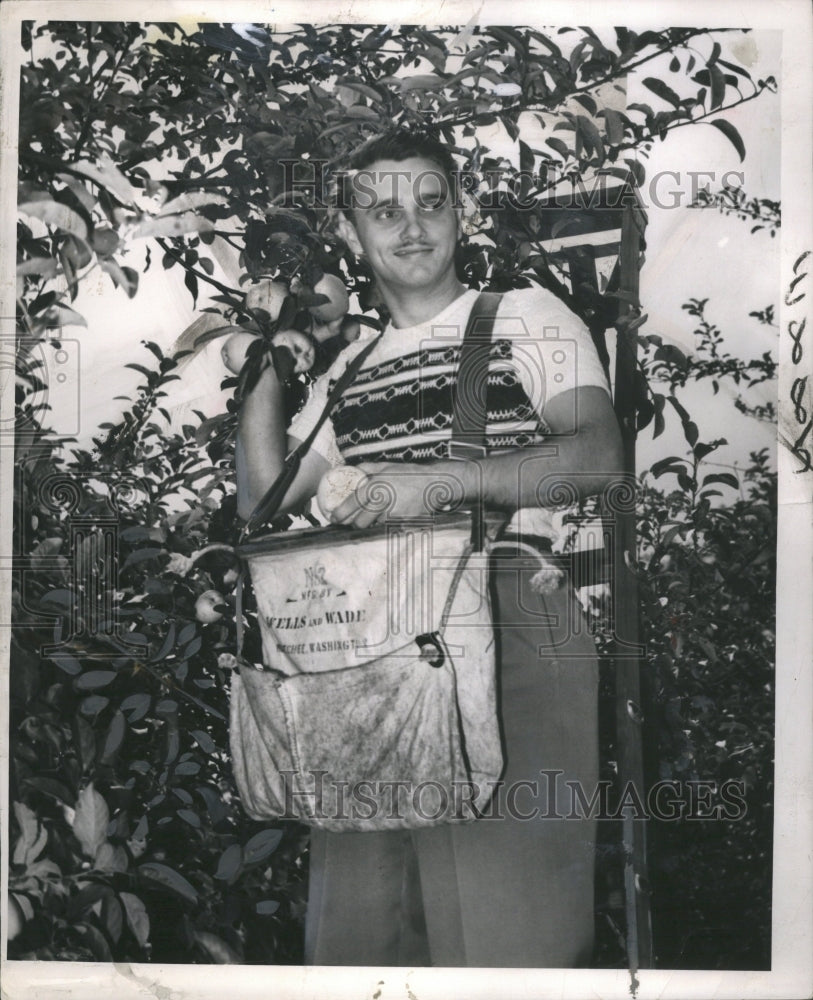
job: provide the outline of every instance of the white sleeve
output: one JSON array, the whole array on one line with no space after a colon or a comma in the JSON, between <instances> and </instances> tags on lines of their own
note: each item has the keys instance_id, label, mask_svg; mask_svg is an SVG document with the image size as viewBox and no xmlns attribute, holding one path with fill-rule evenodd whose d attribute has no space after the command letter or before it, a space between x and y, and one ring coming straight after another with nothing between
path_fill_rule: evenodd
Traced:
<instances>
[{"instance_id":1,"label":"white sleeve","mask_svg":"<svg viewBox=\"0 0 813 1000\"><path fill-rule=\"evenodd\" d=\"M494 338L505 337L511 340L514 366L523 388L537 412L544 418L544 409L548 400L569 390L589 386L601 387L609 394L609 385L587 326L551 292L540 287L510 291L505 294L500 306L494 332Z\"/></svg>"},{"instance_id":2,"label":"white sleeve","mask_svg":"<svg viewBox=\"0 0 813 1000\"><path fill-rule=\"evenodd\" d=\"M308 437L324 409L327 397L328 372L318 378L312 385L309 397L302 408L294 417L288 429L288 434L300 442ZM343 459L337 445L331 421L329 417L322 424L311 446L312 450L316 452L332 466L343 464Z\"/></svg>"},{"instance_id":3,"label":"white sleeve","mask_svg":"<svg viewBox=\"0 0 813 1000\"><path fill-rule=\"evenodd\" d=\"M288 434L300 441L304 440L310 433L318 421L326 405L329 383L339 378L350 361L366 346L369 336L360 339L342 350L329 369L312 384L309 397L302 408L294 417L288 429ZM328 417L319 429L311 447L332 466L346 464L338 447L331 419Z\"/></svg>"}]
</instances>

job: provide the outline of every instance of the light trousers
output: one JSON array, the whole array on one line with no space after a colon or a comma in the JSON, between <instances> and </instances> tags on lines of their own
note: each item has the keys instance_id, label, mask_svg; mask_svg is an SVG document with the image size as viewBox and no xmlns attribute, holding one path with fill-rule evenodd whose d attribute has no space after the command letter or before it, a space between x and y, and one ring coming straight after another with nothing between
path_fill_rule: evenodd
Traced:
<instances>
[{"instance_id":1,"label":"light trousers","mask_svg":"<svg viewBox=\"0 0 813 1000\"><path fill-rule=\"evenodd\" d=\"M598 783L597 658L584 616L569 583L542 597L529 584L535 568L526 557L502 554L496 556L491 577L498 665L498 699L506 767L497 794L482 819L411 831L332 833L312 830L305 952L307 964L328 965L565 968L590 965L593 944L595 821L585 817L569 782L579 784L588 802Z\"/></svg>"}]
</instances>

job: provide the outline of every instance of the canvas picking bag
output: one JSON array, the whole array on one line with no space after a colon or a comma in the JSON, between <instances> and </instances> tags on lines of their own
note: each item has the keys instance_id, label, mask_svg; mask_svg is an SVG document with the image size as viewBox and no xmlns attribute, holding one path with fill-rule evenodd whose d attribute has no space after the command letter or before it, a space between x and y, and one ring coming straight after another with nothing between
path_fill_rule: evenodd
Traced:
<instances>
[{"instance_id":1,"label":"canvas picking bag","mask_svg":"<svg viewBox=\"0 0 813 1000\"><path fill-rule=\"evenodd\" d=\"M262 635L264 670L243 666L232 684L230 732L234 773L246 812L258 819L285 817L333 831L414 828L475 819L489 802L503 766L496 702L495 655L488 577L487 535L494 533L497 519L483 520L481 511L386 523L367 530L336 527L254 537L238 548L251 573ZM482 325L477 340L472 331L488 305L496 313L493 296L481 296L473 309L465 336L458 385L483 351ZM456 397L452 439L462 447L477 447L469 399L462 425ZM484 404L482 418L474 416L482 436L485 423ZM337 396L331 393L323 418Z\"/></svg>"}]
</instances>

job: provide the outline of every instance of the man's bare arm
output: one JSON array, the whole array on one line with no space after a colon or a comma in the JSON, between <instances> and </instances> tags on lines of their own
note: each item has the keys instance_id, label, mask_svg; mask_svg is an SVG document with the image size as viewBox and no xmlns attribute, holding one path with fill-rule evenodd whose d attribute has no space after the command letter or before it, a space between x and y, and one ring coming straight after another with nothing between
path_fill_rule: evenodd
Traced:
<instances>
[{"instance_id":1,"label":"man's bare arm","mask_svg":"<svg viewBox=\"0 0 813 1000\"><path fill-rule=\"evenodd\" d=\"M545 419L551 431L543 445L495 455L480 463L480 471L464 479L466 503L476 501L480 476L485 503L504 509L539 506L552 507L567 502L567 494L582 498L600 493L623 468L623 454L620 430L607 392L597 387L585 387L563 393L550 401L545 411ZM572 426L574 413L578 424Z\"/></svg>"},{"instance_id":2,"label":"man's bare arm","mask_svg":"<svg viewBox=\"0 0 813 1000\"><path fill-rule=\"evenodd\" d=\"M254 389L246 396L240 411L235 451L238 510L239 517L247 519L281 471L285 456L298 442L286 436L284 393L273 367L269 366L263 373ZM317 453L310 449L303 458L299 470L280 507L280 512L298 510L315 493L322 475L330 468L329 463Z\"/></svg>"}]
</instances>

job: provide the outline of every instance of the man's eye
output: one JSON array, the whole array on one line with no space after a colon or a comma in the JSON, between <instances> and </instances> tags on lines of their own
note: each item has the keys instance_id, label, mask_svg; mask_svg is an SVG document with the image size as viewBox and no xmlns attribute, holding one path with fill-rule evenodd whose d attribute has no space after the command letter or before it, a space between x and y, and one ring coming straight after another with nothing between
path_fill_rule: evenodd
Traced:
<instances>
[{"instance_id":1,"label":"man's eye","mask_svg":"<svg viewBox=\"0 0 813 1000\"><path fill-rule=\"evenodd\" d=\"M397 217L400 211L396 208L380 209L376 214L376 218L381 220L388 221Z\"/></svg>"}]
</instances>

